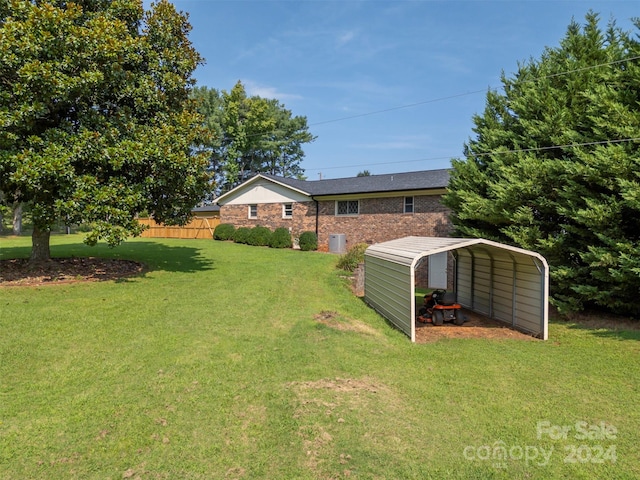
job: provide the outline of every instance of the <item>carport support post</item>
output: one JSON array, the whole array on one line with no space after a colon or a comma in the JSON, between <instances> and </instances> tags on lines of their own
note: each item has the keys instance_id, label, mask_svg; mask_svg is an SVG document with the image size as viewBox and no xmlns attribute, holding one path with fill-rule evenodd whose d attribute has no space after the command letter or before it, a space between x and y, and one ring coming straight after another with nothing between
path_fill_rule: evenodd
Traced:
<instances>
[{"instance_id":1,"label":"carport support post","mask_svg":"<svg viewBox=\"0 0 640 480\"><path fill-rule=\"evenodd\" d=\"M515 328L516 323L517 305L517 263L514 256L510 255L513 265L512 270L513 274L512 281L512 328Z\"/></svg>"},{"instance_id":2,"label":"carport support post","mask_svg":"<svg viewBox=\"0 0 640 480\"><path fill-rule=\"evenodd\" d=\"M410 305L411 317L410 321L411 327L411 342L415 343L416 339L416 328L415 321L416 323L415 294L415 264L410 266Z\"/></svg>"},{"instance_id":3,"label":"carport support post","mask_svg":"<svg viewBox=\"0 0 640 480\"><path fill-rule=\"evenodd\" d=\"M542 339L547 341L548 335L548 301L545 299L548 299L548 269L544 268L544 266L539 260L534 257L532 257L533 262L540 274L541 280L541 308L542 316L541 321Z\"/></svg>"}]
</instances>

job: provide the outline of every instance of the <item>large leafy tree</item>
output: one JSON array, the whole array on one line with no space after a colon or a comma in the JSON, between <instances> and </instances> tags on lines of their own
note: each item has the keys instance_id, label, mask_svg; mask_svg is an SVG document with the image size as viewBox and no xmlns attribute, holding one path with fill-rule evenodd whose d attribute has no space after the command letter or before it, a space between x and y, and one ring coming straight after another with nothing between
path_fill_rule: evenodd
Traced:
<instances>
[{"instance_id":1,"label":"large leafy tree","mask_svg":"<svg viewBox=\"0 0 640 480\"><path fill-rule=\"evenodd\" d=\"M158 221L170 224L184 223L207 188L206 158L193 154L192 145L198 141L201 120L188 96L193 83L191 76L201 59L188 40L189 24L186 16L176 11L170 2L161 0L145 12L141 0L78 0L71 2L56 0L8 0L0 8L0 188L11 202L29 202L34 226L31 260L48 260L50 228L59 217L70 223L89 223L93 228L85 240L92 245L102 238L110 245L116 245L128 236L142 232L134 216L145 209Z\"/></svg>"},{"instance_id":2,"label":"large leafy tree","mask_svg":"<svg viewBox=\"0 0 640 480\"><path fill-rule=\"evenodd\" d=\"M551 266L552 296L555 304L566 311L590 307L606 308L621 313L637 313L640 309L638 294L640 287L640 106L637 99L640 88L639 43L610 22L604 31L600 29L597 14L587 14L585 24L571 23L558 48L546 48L540 59L521 64L513 78L502 77L502 91L488 91L484 113L474 117L475 135L464 147L465 159L454 160L449 192L444 201L453 211L453 221L459 234L475 237L486 237L538 251L546 256Z\"/></svg>"},{"instance_id":3,"label":"large leafy tree","mask_svg":"<svg viewBox=\"0 0 640 480\"><path fill-rule=\"evenodd\" d=\"M308 130L306 117L294 116L277 99L265 99L258 96L248 96L242 83L238 82L230 92L216 90L205 87L196 87L193 92L193 96L198 102L200 112L205 118L205 124L209 133L208 141L201 145L203 150L208 154L210 161L210 170L214 173L218 189L217 193L227 191L258 173L268 173L291 177L300 177L303 173L300 163L304 156L303 145L316 139Z\"/></svg>"}]
</instances>

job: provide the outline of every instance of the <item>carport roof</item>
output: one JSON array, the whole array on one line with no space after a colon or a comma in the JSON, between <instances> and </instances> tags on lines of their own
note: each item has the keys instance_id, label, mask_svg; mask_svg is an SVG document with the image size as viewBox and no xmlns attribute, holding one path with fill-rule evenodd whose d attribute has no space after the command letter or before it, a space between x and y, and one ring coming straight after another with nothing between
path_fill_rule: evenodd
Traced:
<instances>
[{"instance_id":1,"label":"carport roof","mask_svg":"<svg viewBox=\"0 0 640 480\"><path fill-rule=\"evenodd\" d=\"M514 328L531 333L545 340L548 336L548 263L539 253L484 239L429 237L406 237L373 245L365 250L365 301L397 327L415 341L415 271L423 258L453 250L457 251L454 287L461 305L470 310L510 324Z\"/></svg>"},{"instance_id":2,"label":"carport roof","mask_svg":"<svg viewBox=\"0 0 640 480\"><path fill-rule=\"evenodd\" d=\"M392 262L409 266L414 264L420 259L425 256L457 249L476 247L477 248L483 247L497 254L501 252L510 252L514 254L538 258L546 268L547 263L543 256L535 252L484 239L457 238L443 237L421 237L411 236L372 245L366 249L366 255L385 259Z\"/></svg>"}]
</instances>

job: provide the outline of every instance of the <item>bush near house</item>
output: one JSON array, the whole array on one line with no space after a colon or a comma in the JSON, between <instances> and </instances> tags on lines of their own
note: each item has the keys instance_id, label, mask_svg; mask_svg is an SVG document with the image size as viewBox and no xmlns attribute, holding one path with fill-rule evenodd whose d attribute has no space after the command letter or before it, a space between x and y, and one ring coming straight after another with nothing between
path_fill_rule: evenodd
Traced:
<instances>
[{"instance_id":1,"label":"bush near house","mask_svg":"<svg viewBox=\"0 0 640 480\"><path fill-rule=\"evenodd\" d=\"M317 250L318 246L317 236L315 232L307 231L301 234L299 238L299 243L300 249L304 251Z\"/></svg>"},{"instance_id":2,"label":"bush near house","mask_svg":"<svg viewBox=\"0 0 640 480\"><path fill-rule=\"evenodd\" d=\"M259 246L269 246L271 240L272 234L271 230L269 228L262 226L256 226L251 229L250 234L248 240L248 245Z\"/></svg>"},{"instance_id":3,"label":"bush near house","mask_svg":"<svg viewBox=\"0 0 640 480\"><path fill-rule=\"evenodd\" d=\"M251 229L247 227L240 227L236 229L231 239L236 243L245 244L249 244L249 238L251 234Z\"/></svg>"},{"instance_id":4,"label":"bush near house","mask_svg":"<svg viewBox=\"0 0 640 480\"><path fill-rule=\"evenodd\" d=\"M292 241L291 235L288 229L283 227L279 227L273 232L269 246L273 248L291 248L293 244Z\"/></svg>"},{"instance_id":5,"label":"bush near house","mask_svg":"<svg viewBox=\"0 0 640 480\"><path fill-rule=\"evenodd\" d=\"M364 262L364 253L369 245L365 243L358 243L348 250L348 252L340 257L336 266L341 269L346 271L353 272L357 268L358 264Z\"/></svg>"},{"instance_id":6,"label":"bush near house","mask_svg":"<svg viewBox=\"0 0 640 480\"><path fill-rule=\"evenodd\" d=\"M261 226L256 226L252 228L246 227L240 227L236 229L233 224L219 224L214 230L213 239L222 241L231 240L236 243L252 245L253 246L268 246L272 248L293 248L293 241L289 229L284 227L280 227L272 231L267 227ZM300 249L304 251L316 250L318 249L316 233L308 231L301 234L299 238Z\"/></svg>"},{"instance_id":7,"label":"bush near house","mask_svg":"<svg viewBox=\"0 0 640 480\"><path fill-rule=\"evenodd\" d=\"M233 236L236 230L234 225L226 223L224 224L220 224L215 228L213 236L214 240L220 240L224 241L233 239Z\"/></svg>"}]
</instances>

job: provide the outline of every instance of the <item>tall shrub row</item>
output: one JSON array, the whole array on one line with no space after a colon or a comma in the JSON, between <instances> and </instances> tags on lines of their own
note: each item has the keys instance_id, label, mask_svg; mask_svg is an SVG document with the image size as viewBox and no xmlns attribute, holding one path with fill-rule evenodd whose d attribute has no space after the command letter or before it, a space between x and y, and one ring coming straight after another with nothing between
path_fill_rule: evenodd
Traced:
<instances>
[{"instance_id":1,"label":"tall shrub row","mask_svg":"<svg viewBox=\"0 0 640 480\"><path fill-rule=\"evenodd\" d=\"M278 228L273 231L266 227L262 226L256 226L252 228L244 227L235 228L233 224L224 223L217 226L214 231L213 236L214 240L228 241L257 246L268 246L272 248L291 248L293 245L293 240L288 229L283 227ZM299 242L301 250L317 250L317 235L313 232L303 232L299 238Z\"/></svg>"}]
</instances>

